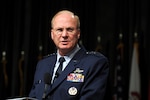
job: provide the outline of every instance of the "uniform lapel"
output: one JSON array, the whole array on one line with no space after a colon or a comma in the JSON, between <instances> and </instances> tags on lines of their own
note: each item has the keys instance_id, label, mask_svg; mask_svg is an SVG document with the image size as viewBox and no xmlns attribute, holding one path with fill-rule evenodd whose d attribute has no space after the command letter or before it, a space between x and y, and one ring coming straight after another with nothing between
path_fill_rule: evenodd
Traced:
<instances>
[{"instance_id":1,"label":"uniform lapel","mask_svg":"<svg viewBox=\"0 0 150 100\"><path fill-rule=\"evenodd\" d=\"M50 74L52 77L53 73L53 70L55 66L56 60L56 56L55 54L54 58L53 58L48 61L48 65L50 69Z\"/></svg>"},{"instance_id":2,"label":"uniform lapel","mask_svg":"<svg viewBox=\"0 0 150 100\"><path fill-rule=\"evenodd\" d=\"M49 92L49 94L53 91L54 91L57 86L61 84L63 80L66 80L66 78L68 75L70 73L75 70L75 69L79 63L81 58L82 58L85 53L86 52L82 49L80 49L75 55L71 61L69 63L61 74L57 79L55 83L53 83L51 88Z\"/></svg>"},{"instance_id":3,"label":"uniform lapel","mask_svg":"<svg viewBox=\"0 0 150 100\"><path fill-rule=\"evenodd\" d=\"M57 79L55 83L53 83L52 88L54 88L58 86L65 78L66 80L66 76L68 76L68 74L74 70L75 66L78 62L75 60L71 60L70 62L66 67L59 77Z\"/></svg>"}]
</instances>

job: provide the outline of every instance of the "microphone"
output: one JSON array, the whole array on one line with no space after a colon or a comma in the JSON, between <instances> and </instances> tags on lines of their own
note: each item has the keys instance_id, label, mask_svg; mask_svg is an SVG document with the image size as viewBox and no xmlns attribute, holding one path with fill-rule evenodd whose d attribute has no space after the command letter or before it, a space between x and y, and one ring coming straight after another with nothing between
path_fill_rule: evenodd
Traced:
<instances>
[{"instance_id":1,"label":"microphone","mask_svg":"<svg viewBox=\"0 0 150 100\"><path fill-rule=\"evenodd\" d=\"M45 100L46 94L48 87L51 83L51 75L49 73L45 73L44 76L44 84L45 82L43 97L42 95L42 100Z\"/></svg>"}]
</instances>

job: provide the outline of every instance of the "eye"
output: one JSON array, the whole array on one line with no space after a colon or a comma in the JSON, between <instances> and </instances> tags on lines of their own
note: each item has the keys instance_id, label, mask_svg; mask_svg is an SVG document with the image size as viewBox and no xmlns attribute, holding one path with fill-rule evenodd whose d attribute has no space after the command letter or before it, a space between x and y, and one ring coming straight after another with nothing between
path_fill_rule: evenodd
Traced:
<instances>
[{"instance_id":1,"label":"eye","mask_svg":"<svg viewBox=\"0 0 150 100\"><path fill-rule=\"evenodd\" d=\"M58 32L62 32L64 30L61 28L55 30Z\"/></svg>"},{"instance_id":2,"label":"eye","mask_svg":"<svg viewBox=\"0 0 150 100\"><path fill-rule=\"evenodd\" d=\"M63 31L63 29L61 28L59 28L55 30L57 34L61 34Z\"/></svg>"},{"instance_id":3,"label":"eye","mask_svg":"<svg viewBox=\"0 0 150 100\"><path fill-rule=\"evenodd\" d=\"M68 33L69 32L73 32L74 30L74 28L67 28Z\"/></svg>"}]
</instances>

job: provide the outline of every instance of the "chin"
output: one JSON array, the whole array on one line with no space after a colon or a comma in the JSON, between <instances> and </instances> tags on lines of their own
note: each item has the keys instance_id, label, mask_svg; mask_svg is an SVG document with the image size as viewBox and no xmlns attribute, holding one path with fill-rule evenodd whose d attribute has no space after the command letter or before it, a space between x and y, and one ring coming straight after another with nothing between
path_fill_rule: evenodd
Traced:
<instances>
[{"instance_id":1,"label":"chin","mask_svg":"<svg viewBox=\"0 0 150 100\"><path fill-rule=\"evenodd\" d=\"M68 50L72 48L71 46L61 46L60 49L64 50Z\"/></svg>"},{"instance_id":2,"label":"chin","mask_svg":"<svg viewBox=\"0 0 150 100\"><path fill-rule=\"evenodd\" d=\"M70 47L62 47L59 49L65 50L70 49Z\"/></svg>"}]
</instances>

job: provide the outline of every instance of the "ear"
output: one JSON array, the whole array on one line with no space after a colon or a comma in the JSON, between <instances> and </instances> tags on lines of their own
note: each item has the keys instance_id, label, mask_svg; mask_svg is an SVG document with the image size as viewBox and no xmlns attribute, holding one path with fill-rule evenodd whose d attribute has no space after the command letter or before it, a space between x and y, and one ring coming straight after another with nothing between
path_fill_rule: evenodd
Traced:
<instances>
[{"instance_id":1,"label":"ear","mask_svg":"<svg viewBox=\"0 0 150 100\"><path fill-rule=\"evenodd\" d=\"M51 36L52 41L53 39L53 31L52 28L49 34L49 36Z\"/></svg>"},{"instance_id":2,"label":"ear","mask_svg":"<svg viewBox=\"0 0 150 100\"><path fill-rule=\"evenodd\" d=\"M78 31L78 40L80 37L80 31Z\"/></svg>"}]
</instances>

